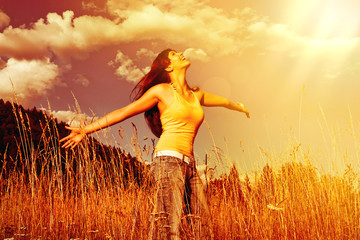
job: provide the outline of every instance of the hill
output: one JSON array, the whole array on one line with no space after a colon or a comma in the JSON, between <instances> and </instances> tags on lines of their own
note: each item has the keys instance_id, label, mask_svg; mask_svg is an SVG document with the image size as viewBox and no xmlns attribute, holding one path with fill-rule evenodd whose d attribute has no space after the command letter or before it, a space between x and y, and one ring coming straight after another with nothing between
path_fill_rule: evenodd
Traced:
<instances>
[{"instance_id":1,"label":"hill","mask_svg":"<svg viewBox=\"0 0 360 240\"><path fill-rule=\"evenodd\" d=\"M134 157L118 148L111 146L104 145L95 139L91 137L74 151L64 149L60 147L59 140L70 133L65 127L67 123L61 122L34 107L33 109L25 109L20 105L13 103L5 102L0 98L0 176L7 179L12 173L17 172L23 173L27 176L34 170L38 176L46 169L51 171L55 165L65 174L70 172L65 169L69 168L76 173L80 163L77 159L76 154L87 155L89 163L100 162L107 167L107 174L118 175L114 172L120 170L123 179L135 178L139 182L141 178L141 173L144 171L145 165Z\"/></svg>"}]
</instances>

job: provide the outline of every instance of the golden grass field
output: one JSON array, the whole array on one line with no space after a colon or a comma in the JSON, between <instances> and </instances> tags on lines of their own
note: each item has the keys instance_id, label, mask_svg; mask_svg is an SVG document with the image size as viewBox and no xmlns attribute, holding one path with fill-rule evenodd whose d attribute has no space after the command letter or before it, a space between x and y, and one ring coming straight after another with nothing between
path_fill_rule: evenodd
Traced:
<instances>
[{"instance_id":1,"label":"golden grass field","mask_svg":"<svg viewBox=\"0 0 360 240\"><path fill-rule=\"evenodd\" d=\"M17 113L21 139L19 146L26 154L21 155L18 163L23 167L21 171L6 172L2 168L0 178L0 239L147 239L150 231L150 216L153 206L152 198L154 189L147 177L147 168L143 169L141 181L131 173L127 173L128 179L124 183L124 168L119 164L120 152L112 151L111 158L106 163L93 153L93 141L87 139L73 153L61 154L57 130L50 119L43 129L51 134L42 136L42 149L35 149L30 139L31 131L26 122L26 116ZM267 164L262 168L241 178L234 166L228 173L209 182L206 191L209 207L211 212L215 239L360 239L360 230L359 183L355 172L350 165L342 175L332 176L319 172L310 162L310 155L297 146L293 146L279 167L273 168ZM193 239L185 227L182 231L183 239ZM61 167L60 160L64 163L65 169ZM9 161L3 155L3 162ZM75 161L77 170L73 168Z\"/></svg>"}]
</instances>

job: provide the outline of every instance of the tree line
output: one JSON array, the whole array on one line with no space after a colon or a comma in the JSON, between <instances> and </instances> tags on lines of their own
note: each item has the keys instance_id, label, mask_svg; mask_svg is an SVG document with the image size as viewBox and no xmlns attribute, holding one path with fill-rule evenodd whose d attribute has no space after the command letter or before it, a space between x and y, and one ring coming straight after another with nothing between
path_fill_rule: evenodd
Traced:
<instances>
[{"instance_id":1,"label":"tree line","mask_svg":"<svg viewBox=\"0 0 360 240\"><path fill-rule=\"evenodd\" d=\"M120 148L103 144L92 137L88 137L87 141L74 151L61 148L58 140L69 134L69 130L65 128L67 124L52 117L35 107L31 109L26 109L21 105L0 99L0 178L7 178L12 174L18 172L24 173L27 176L36 173L37 175L42 174L43 169L51 169L54 164L58 164L64 174L69 172L69 164L71 171L76 172L79 168L77 159L84 159L84 154L89 164L100 161L103 167L109 175L118 175L117 171L122 171L121 175L125 183L131 178L139 183L143 180L146 166L128 153L123 152ZM46 164L50 166L43 166Z\"/></svg>"}]
</instances>

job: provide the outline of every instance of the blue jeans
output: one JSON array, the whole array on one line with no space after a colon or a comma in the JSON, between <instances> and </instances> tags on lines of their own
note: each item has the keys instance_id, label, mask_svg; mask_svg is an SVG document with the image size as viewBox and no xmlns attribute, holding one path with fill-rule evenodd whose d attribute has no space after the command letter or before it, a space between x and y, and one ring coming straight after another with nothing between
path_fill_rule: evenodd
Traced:
<instances>
[{"instance_id":1,"label":"blue jeans","mask_svg":"<svg viewBox=\"0 0 360 240\"><path fill-rule=\"evenodd\" d=\"M195 161L191 160L189 164L178 158L170 156L162 156L154 158L150 168L150 172L155 181L156 187L154 212L152 215L150 239L180 239L180 228L182 216L185 215L187 222L190 226L192 236L196 239L212 239L212 228L210 215L203 189L203 185L195 167Z\"/></svg>"}]
</instances>

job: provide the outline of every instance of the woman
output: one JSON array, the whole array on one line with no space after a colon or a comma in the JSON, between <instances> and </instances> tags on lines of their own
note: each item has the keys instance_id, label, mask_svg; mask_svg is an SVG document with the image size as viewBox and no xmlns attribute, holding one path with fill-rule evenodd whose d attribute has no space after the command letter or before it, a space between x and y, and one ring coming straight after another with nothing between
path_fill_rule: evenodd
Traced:
<instances>
[{"instance_id":1,"label":"woman","mask_svg":"<svg viewBox=\"0 0 360 240\"><path fill-rule=\"evenodd\" d=\"M159 54L152 64L150 72L146 74L136 86L132 93L135 93L135 101L123 108L113 111L100 119L82 128L66 127L72 132L61 140L65 148L74 148L87 134L112 125L140 113L145 112L145 118L152 131L159 139L154 152L154 157L151 167L157 186L154 218L151 226L157 229L156 236L162 239L179 239L179 227L181 218L184 195L190 203L188 209L191 213L188 219L196 238L211 239L211 225L205 224L209 213L206 206L200 179L196 171L193 153L193 145L194 139L204 117L202 106L219 106L245 113L249 119L249 113L241 102L236 104L224 98L206 92L197 88L190 88L186 80L186 70L191 64L181 53L167 48ZM207 217L200 217L202 211Z\"/></svg>"}]
</instances>

